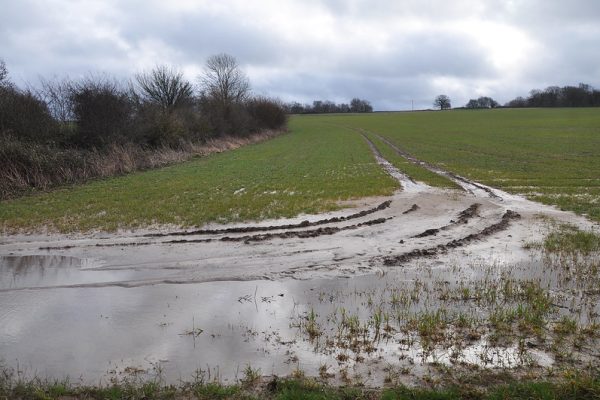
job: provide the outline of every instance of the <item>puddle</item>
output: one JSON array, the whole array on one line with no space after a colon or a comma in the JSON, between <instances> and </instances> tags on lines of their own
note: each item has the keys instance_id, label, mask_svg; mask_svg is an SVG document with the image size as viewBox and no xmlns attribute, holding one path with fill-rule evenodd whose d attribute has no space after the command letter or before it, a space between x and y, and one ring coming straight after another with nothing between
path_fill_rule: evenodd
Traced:
<instances>
[{"instance_id":1,"label":"puddle","mask_svg":"<svg viewBox=\"0 0 600 400\"><path fill-rule=\"evenodd\" d=\"M134 269L121 270L113 269L102 269L103 262L93 259L59 255L30 255L18 256L0 256L0 292L7 291L60 287L72 287L82 285L95 285L100 286L107 283L125 282L138 275ZM161 275L160 271L146 271L144 275L148 279Z\"/></svg>"},{"instance_id":2,"label":"puddle","mask_svg":"<svg viewBox=\"0 0 600 400\"><path fill-rule=\"evenodd\" d=\"M128 288L111 286L101 287L80 287L0 291L0 350L5 366L16 366L27 375L57 378L68 377L93 384L126 377L151 377L158 369L167 382L190 380L199 371L225 383L240 380L247 365L260 369L262 374L288 375L299 369L312 376L319 376L325 369L338 380L349 374L364 384L378 386L383 384L390 369L421 375L433 364L457 365L468 364L491 368L508 368L528 366L553 366L553 356L539 348L521 348L515 342L502 345L490 345L484 335L473 341L464 341L465 332L443 327L445 338L433 344L424 342L417 328L404 331L412 316L444 308L445 315L484 316L484 306L459 300L444 299L443 293L459 293L466 284L473 288L506 274L544 279L543 264L458 266L451 262L447 264L433 263L414 268L392 269L383 274L331 279L194 283L185 285L161 284ZM61 274L82 274L95 262L66 257L2 257L2 278L23 275L14 281L23 287L47 285L51 278L55 283ZM310 336L306 327L312 313L319 333L317 337ZM348 333L352 328L339 328L352 319L356 322L357 333L353 340ZM380 314L380 327L374 321L375 312Z\"/></svg>"}]
</instances>

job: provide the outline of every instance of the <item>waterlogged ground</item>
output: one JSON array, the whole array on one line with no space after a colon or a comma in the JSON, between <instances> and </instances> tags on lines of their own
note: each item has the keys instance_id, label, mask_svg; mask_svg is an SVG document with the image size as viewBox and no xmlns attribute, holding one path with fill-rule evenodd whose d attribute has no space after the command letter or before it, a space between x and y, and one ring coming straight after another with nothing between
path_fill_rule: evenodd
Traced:
<instances>
[{"instance_id":1,"label":"waterlogged ground","mask_svg":"<svg viewBox=\"0 0 600 400\"><path fill-rule=\"evenodd\" d=\"M210 226L198 231L141 231L112 234L57 236L5 236L0 243L0 353L4 366L17 369L22 375L76 380L92 383L160 375L169 382L191 380L197 375L230 383L242 378L251 369L265 375L286 375L303 373L336 383L375 386L398 383L417 383L492 371L518 375L543 374L570 369L599 367L599 251L591 234L589 247L542 246L548 233L560 231L559 238L579 238L579 230L599 229L583 218L520 198L437 169L433 171L462 189L443 189L430 187L401 174L372 146L379 163L405 187L390 198L369 199L352 210L245 225Z\"/></svg>"}]
</instances>

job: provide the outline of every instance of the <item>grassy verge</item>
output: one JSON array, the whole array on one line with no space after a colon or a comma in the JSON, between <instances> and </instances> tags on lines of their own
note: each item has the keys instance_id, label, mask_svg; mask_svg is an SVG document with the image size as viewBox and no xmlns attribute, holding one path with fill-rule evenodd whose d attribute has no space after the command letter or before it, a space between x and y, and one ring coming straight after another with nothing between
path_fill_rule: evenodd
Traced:
<instances>
[{"instance_id":1,"label":"grassy verge","mask_svg":"<svg viewBox=\"0 0 600 400\"><path fill-rule=\"evenodd\" d=\"M43 226L63 232L98 230L112 231L121 228L131 228L160 224L175 224L181 226L199 226L209 222L229 222L293 216L302 213L313 213L338 209L337 201L361 197L390 194L398 187L398 183L382 171L375 161L365 141L354 132L324 124L318 119L306 119L300 124L292 120L290 133L259 144L250 145L233 151L212 155L181 164L160 169L97 181L85 185L61 189L54 192L0 202L0 224L5 232L34 229Z\"/></svg>"},{"instance_id":2,"label":"grassy verge","mask_svg":"<svg viewBox=\"0 0 600 400\"><path fill-rule=\"evenodd\" d=\"M383 389L369 389L358 387L331 387L311 379L275 379L263 384L252 384L242 383L237 385L225 386L218 383L197 383L169 386L156 383L135 384L118 384L102 387L91 387L71 385L66 382L45 383L40 381L20 382L14 385L0 384L0 399L37 399L41 400L68 399L91 399L106 400L129 399L199 399L203 400L216 399L247 399L290 400L302 399L329 400L361 399L368 400L397 400L470 399L474 400L525 399L529 400L596 399L600 396L600 379L587 376L579 376L562 382L539 381L527 381L506 383L485 388L479 388L467 385L438 388L411 388L403 386Z\"/></svg>"},{"instance_id":3,"label":"grassy verge","mask_svg":"<svg viewBox=\"0 0 600 400\"><path fill-rule=\"evenodd\" d=\"M565 109L507 109L485 110L456 110L445 112L383 113L365 115L352 115L322 116L323 121L368 130L384 136L403 149L421 159L494 187L514 193L521 193L532 199L590 216L593 220L600 221L600 119L600 113L597 108Z\"/></svg>"},{"instance_id":4,"label":"grassy verge","mask_svg":"<svg viewBox=\"0 0 600 400\"><path fill-rule=\"evenodd\" d=\"M372 133L366 132L365 133L373 143L385 159L402 172L415 180L423 182L431 186L443 188L460 189L460 187L449 179L445 177L418 166L410 162L401 156L388 145Z\"/></svg>"},{"instance_id":5,"label":"grassy verge","mask_svg":"<svg viewBox=\"0 0 600 400\"><path fill-rule=\"evenodd\" d=\"M45 191L65 185L82 184L92 180L119 176L139 171L163 167L189 160L196 156L203 156L228 150L263 141L278 135L281 131L264 131L247 137L221 137L209 139L205 143L184 142L176 149L168 147L145 148L138 144L128 143L119 145L115 144L99 149L88 149L66 148L54 145L23 142L6 137L0 137L0 200L12 199Z\"/></svg>"}]
</instances>

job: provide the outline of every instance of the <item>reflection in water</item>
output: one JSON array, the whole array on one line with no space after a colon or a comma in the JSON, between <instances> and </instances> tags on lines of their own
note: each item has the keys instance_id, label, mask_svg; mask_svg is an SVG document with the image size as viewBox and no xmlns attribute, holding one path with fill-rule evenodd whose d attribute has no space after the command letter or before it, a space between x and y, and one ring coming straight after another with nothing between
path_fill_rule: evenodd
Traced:
<instances>
[{"instance_id":1,"label":"reflection in water","mask_svg":"<svg viewBox=\"0 0 600 400\"><path fill-rule=\"evenodd\" d=\"M43 286L53 283L61 283L69 280L70 275L88 262L84 260L74 257L51 255L47 256L43 255L30 255L28 256L0 256L0 289L6 289Z\"/></svg>"},{"instance_id":2,"label":"reflection in water","mask_svg":"<svg viewBox=\"0 0 600 400\"><path fill-rule=\"evenodd\" d=\"M121 268L103 268L103 262L93 259L54 255L29 255L27 256L0 256L0 292L5 291L61 287L94 286L103 286L111 284L124 285L129 282L136 282L163 277L168 273L160 267L141 271L136 266Z\"/></svg>"}]
</instances>

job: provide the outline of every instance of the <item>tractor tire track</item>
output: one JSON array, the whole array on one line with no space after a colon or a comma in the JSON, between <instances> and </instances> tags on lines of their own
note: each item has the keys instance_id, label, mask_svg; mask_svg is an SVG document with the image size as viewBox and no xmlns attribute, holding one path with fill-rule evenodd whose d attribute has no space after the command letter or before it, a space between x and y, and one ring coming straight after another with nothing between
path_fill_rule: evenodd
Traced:
<instances>
[{"instance_id":1,"label":"tractor tire track","mask_svg":"<svg viewBox=\"0 0 600 400\"><path fill-rule=\"evenodd\" d=\"M470 180L454 173L440 168L434 165L416 158L409 153L401 149L386 138L374 132L370 132L389 146L399 155L414 164L422 167L432 172L445 177L453 181L467 191L475 195L476 195L473 189L483 190L489 197L501 200L501 196L497 195L492 189L486 186Z\"/></svg>"}]
</instances>

